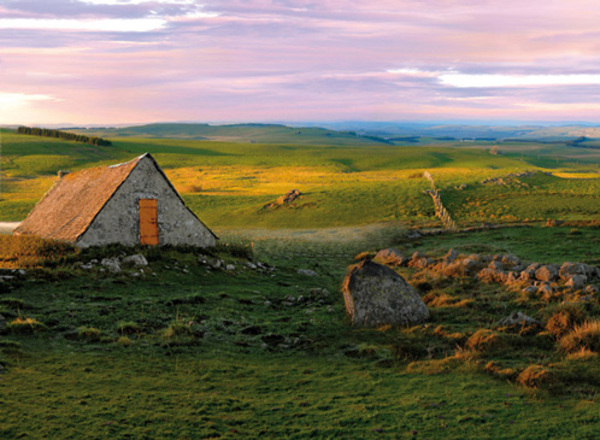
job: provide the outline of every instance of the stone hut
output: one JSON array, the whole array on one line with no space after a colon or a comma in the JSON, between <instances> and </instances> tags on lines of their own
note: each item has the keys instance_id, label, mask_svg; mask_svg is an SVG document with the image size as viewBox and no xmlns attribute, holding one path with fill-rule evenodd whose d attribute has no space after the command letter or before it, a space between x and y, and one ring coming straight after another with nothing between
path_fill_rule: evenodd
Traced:
<instances>
[{"instance_id":1,"label":"stone hut","mask_svg":"<svg viewBox=\"0 0 600 440\"><path fill-rule=\"evenodd\" d=\"M37 204L27 217L13 232L18 235L36 235L41 237L72 242L80 247L99 246L115 243L127 245L187 245L206 247L216 244L217 236L189 209L152 156L147 153L129 162L110 166L92 168L70 173L60 171L59 179Z\"/></svg>"}]
</instances>

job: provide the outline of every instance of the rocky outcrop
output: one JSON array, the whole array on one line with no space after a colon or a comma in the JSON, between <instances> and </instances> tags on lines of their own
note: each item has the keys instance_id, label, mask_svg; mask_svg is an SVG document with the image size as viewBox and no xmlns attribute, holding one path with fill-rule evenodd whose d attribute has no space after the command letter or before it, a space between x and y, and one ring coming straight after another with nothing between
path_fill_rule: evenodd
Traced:
<instances>
[{"instance_id":1,"label":"rocky outcrop","mask_svg":"<svg viewBox=\"0 0 600 440\"><path fill-rule=\"evenodd\" d=\"M299 190L294 189L283 195L278 197L276 201L270 203L263 206L263 210L276 209L283 206L290 205L299 198L303 194Z\"/></svg>"},{"instance_id":2,"label":"rocky outcrop","mask_svg":"<svg viewBox=\"0 0 600 440\"><path fill-rule=\"evenodd\" d=\"M383 264L391 265L396 266L405 266L410 260L403 254L397 250L393 248L381 249L375 256L374 260Z\"/></svg>"},{"instance_id":3,"label":"rocky outcrop","mask_svg":"<svg viewBox=\"0 0 600 440\"><path fill-rule=\"evenodd\" d=\"M429 311L417 292L398 274L389 268L369 260L365 260L357 265L351 267L344 281L343 290L346 310L352 321L353 325L363 327L376 327L384 325L398 325L402 326L424 322L429 318Z\"/></svg>"},{"instance_id":4,"label":"rocky outcrop","mask_svg":"<svg viewBox=\"0 0 600 440\"><path fill-rule=\"evenodd\" d=\"M529 263L524 262L516 256L511 254L471 254L465 257L451 248L445 256L436 258L429 257L421 252L415 252L408 261L402 254L392 249L383 249L379 254L378 262L396 266L405 264L414 269L435 271L449 277L462 276L474 276L482 282L502 284L515 290L528 294L538 294L546 298L570 292L578 294L597 295L600 291L596 284L600 283L600 268L583 263L575 263L567 262L560 265L553 264ZM401 257L402 264L395 264L391 251L397 252Z\"/></svg>"}]
</instances>

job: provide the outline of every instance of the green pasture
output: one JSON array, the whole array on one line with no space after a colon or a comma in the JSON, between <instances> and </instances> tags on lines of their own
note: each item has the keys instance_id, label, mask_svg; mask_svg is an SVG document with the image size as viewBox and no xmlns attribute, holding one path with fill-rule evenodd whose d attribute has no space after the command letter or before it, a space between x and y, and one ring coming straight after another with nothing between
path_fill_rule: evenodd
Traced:
<instances>
[{"instance_id":1,"label":"green pasture","mask_svg":"<svg viewBox=\"0 0 600 440\"><path fill-rule=\"evenodd\" d=\"M447 280L431 278L410 268L401 271L422 294L445 299L429 305L432 317L429 323L404 329L353 329L349 324L339 288L355 253L392 245L406 252L422 251L441 256L452 246L462 252L513 252L532 261L555 261L559 256L549 254L551 241L564 243L569 260L586 251L581 261L598 262L597 230L582 228L575 234L568 228L516 228L406 240L406 232L395 224L303 230L231 229L218 231L223 243L217 255L236 266L235 272L209 271L197 263L197 252L141 250L151 262L146 274L136 278L74 268L70 262L35 272L33 277L0 294L0 312L11 325L0 337L0 360L8 370L0 376L0 438L261 438L487 438L491 439L594 438L598 428L597 393L599 388L597 358L565 358L549 335L494 332L503 344L474 351L463 348L469 336L517 309L544 320L560 305L560 300L526 299L499 286L478 284L469 279ZM519 371L532 363L550 369L556 379L537 390L518 385L509 371ZM225 244L252 244L257 259L277 266L273 273L260 273L245 268L244 261L227 252ZM123 250L91 250L75 258L84 262ZM591 318L599 313L596 301L582 310ZM297 274L298 267L317 271L315 278ZM315 288L326 288L331 294L321 297L312 293Z\"/></svg>"},{"instance_id":2,"label":"green pasture","mask_svg":"<svg viewBox=\"0 0 600 440\"><path fill-rule=\"evenodd\" d=\"M221 227L317 227L362 225L382 221L402 222L407 225L423 227L439 225L430 198L423 192L431 186L422 176L423 170L429 170L442 190L442 199L459 225L467 226L484 222L505 223L554 219L583 220L600 216L597 150L560 147L554 144L524 143L517 148L512 142L504 155L489 154L489 144L459 146L455 143L427 146L392 146L383 144L354 146L241 143L178 139L156 139L114 138L112 147L100 147L48 138L15 134L5 130L2 134L0 198L0 221L21 221L55 180L56 172L61 169L78 170L86 167L118 163L148 152L152 153L192 209L209 224ZM305 194L295 205L265 212L263 206L292 189L298 189ZM500 186L480 183L485 179L526 171L553 172L551 177L540 173ZM466 189L456 189L465 183Z\"/></svg>"}]
</instances>

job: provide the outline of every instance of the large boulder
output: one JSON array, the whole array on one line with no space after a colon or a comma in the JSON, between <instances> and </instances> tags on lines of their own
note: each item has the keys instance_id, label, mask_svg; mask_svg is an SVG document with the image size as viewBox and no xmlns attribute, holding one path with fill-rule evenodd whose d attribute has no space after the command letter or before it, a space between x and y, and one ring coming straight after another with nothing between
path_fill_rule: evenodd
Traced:
<instances>
[{"instance_id":1,"label":"large boulder","mask_svg":"<svg viewBox=\"0 0 600 440\"><path fill-rule=\"evenodd\" d=\"M357 265L351 267L344 281L343 291L346 309L352 320L353 326L376 327L384 325L399 325L403 326L423 322L429 318L429 311L417 292L401 276L391 269L370 260L365 260Z\"/></svg>"}]
</instances>

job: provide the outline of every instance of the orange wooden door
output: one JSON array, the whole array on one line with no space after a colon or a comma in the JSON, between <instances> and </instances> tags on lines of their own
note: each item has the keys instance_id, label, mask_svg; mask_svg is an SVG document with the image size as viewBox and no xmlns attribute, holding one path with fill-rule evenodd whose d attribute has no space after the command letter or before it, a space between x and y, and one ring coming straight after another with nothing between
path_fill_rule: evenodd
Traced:
<instances>
[{"instance_id":1,"label":"orange wooden door","mask_svg":"<svg viewBox=\"0 0 600 440\"><path fill-rule=\"evenodd\" d=\"M139 199L140 236L140 245L159 245L158 231L157 210L157 199Z\"/></svg>"}]
</instances>

